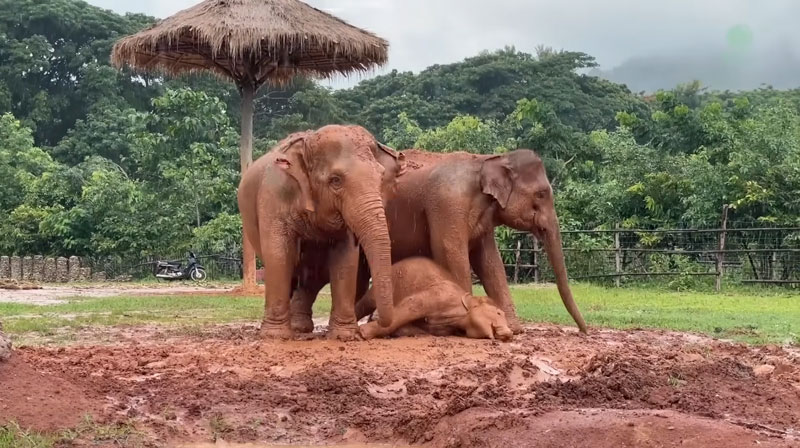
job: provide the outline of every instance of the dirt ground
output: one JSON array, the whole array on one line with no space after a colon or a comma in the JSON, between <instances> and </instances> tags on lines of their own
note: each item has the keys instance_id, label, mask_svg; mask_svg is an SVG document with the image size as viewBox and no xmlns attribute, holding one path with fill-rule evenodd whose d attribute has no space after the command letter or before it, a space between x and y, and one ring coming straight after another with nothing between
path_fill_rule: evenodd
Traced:
<instances>
[{"instance_id":1,"label":"dirt ground","mask_svg":"<svg viewBox=\"0 0 800 448\"><path fill-rule=\"evenodd\" d=\"M427 337L348 343L328 341L318 335L308 340L277 342L259 340L256 326L211 326L193 334L156 327L126 328L112 344L52 348L30 347L19 349L9 365L0 368L0 420L16 419L24 426L45 429L69 426L88 411L100 422L133 422L154 446L215 442L254 442L280 444L389 443L445 447L525 447L529 446L666 447L800 446L800 351L769 346L756 348L685 334L656 331L596 331L587 338L556 326L532 326L512 342Z\"/></svg>"},{"instance_id":2,"label":"dirt ground","mask_svg":"<svg viewBox=\"0 0 800 448\"><path fill-rule=\"evenodd\" d=\"M49 305L63 303L70 297L109 297L123 295L158 295L181 294L196 294L200 293L219 294L231 292L234 288L214 285L192 286L181 284L154 283L150 285L138 284L118 284L91 284L76 286L43 285L41 289L14 290L0 289L0 303L20 303L36 305Z\"/></svg>"}]
</instances>

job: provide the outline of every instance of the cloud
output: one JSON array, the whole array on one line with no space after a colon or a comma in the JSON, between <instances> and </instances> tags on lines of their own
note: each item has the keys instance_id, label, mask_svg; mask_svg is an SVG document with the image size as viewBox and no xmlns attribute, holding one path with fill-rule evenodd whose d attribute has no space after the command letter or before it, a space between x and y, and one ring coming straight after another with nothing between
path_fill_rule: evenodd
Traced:
<instances>
[{"instance_id":1,"label":"cloud","mask_svg":"<svg viewBox=\"0 0 800 448\"><path fill-rule=\"evenodd\" d=\"M537 45L584 52L594 56L605 70L611 70L632 58L645 59L661 54L679 55L704 48L715 49L724 45L727 31L738 24L745 24L753 33L755 50L778 57L785 48L800 49L800 34L796 32L796 18L800 16L800 2L793 0L771 0L767 2L752 0L681 0L659 1L625 0L491 0L308 0L309 4L332 13L355 25L369 30L389 40L391 46L389 65L382 72L393 69L418 71L433 64L455 62L486 49L493 50L510 44L523 51L534 52ZM174 0L170 2L151 0L88 0L94 4L120 12L133 11L164 17L194 4L194 0ZM779 76L778 72L753 76Z\"/></svg>"}]
</instances>

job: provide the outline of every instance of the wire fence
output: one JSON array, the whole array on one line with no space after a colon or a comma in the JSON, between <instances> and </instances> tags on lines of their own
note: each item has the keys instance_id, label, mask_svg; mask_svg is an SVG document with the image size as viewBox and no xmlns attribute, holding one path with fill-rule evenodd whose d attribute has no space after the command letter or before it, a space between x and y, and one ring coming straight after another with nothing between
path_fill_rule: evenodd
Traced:
<instances>
[{"instance_id":1,"label":"wire fence","mask_svg":"<svg viewBox=\"0 0 800 448\"><path fill-rule=\"evenodd\" d=\"M114 281L137 280L149 278L154 278L157 262L162 261L178 262L185 266L188 262L188 253L181 254L162 254L146 256L136 260L125 259L113 256L105 257L87 257L82 260L82 265L89 267L95 272L104 272L107 279ZM202 254L198 252L197 257L198 263L204 267L210 280L237 279L242 278L242 269L241 254L237 252L230 253Z\"/></svg>"},{"instance_id":2,"label":"wire fence","mask_svg":"<svg viewBox=\"0 0 800 448\"><path fill-rule=\"evenodd\" d=\"M774 227L745 222L728 221L725 208L718 228L624 229L562 231L562 239L567 269L571 279L614 283L618 286L624 283L664 278L690 285L705 277L719 290L723 282L795 285L800 284L800 227ZM552 281L554 277L542 245L528 233L514 233L513 246L501 249L509 280L514 283Z\"/></svg>"}]
</instances>

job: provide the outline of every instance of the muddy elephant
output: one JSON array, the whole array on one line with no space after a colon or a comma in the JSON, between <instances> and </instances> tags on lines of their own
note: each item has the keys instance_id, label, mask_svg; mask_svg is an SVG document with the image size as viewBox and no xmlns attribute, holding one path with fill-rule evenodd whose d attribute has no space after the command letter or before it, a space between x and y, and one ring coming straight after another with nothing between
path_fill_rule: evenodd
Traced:
<instances>
[{"instance_id":1,"label":"muddy elephant","mask_svg":"<svg viewBox=\"0 0 800 448\"><path fill-rule=\"evenodd\" d=\"M386 210L390 229L393 262L414 256L428 256L447 269L462 288L471 292L471 271L477 275L489 296L496 300L515 332L521 329L510 294L503 262L494 237L494 228L501 225L528 232L544 243L544 248L554 272L558 291L566 308L582 332L587 333L587 327L575 302L568 282L558 218L555 212L553 194L542 160L531 150L521 149L499 155L479 155L462 152L450 153L433 153L417 150L402 150L408 170L397 182L395 197L387 202ZM294 296L302 303L292 304L293 310L310 310L314 296L299 290Z\"/></svg>"},{"instance_id":2,"label":"muddy elephant","mask_svg":"<svg viewBox=\"0 0 800 448\"><path fill-rule=\"evenodd\" d=\"M366 339L395 335L431 334L436 335L465 335L471 338L482 338L508 340L512 337L512 332L507 323L504 312L498 308L490 298L473 296L454 281L449 273L430 259L425 257L410 257L396 263L392 266L395 314L390 326L384 328L374 321L368 322L360 327L361 334ZM373 295L373 289L369 289L356 305L357 318L361 318L375 311L375 301Z\"/></svg>"},{"instance_id":3,"label":"muddy elephant","mask_svg":"<svg viewBox=\"0 0 800 448\"><path fill-rule=\"evenodd\" d=\"M387 326L391 323L393 314L390 243L382 194L393 187L398 154L378 143L369 132L358 126L329 125L318 130L292 134L255 162L243 175L238 192L238 202L245 234L264 264L265 308L261 331L263 337L290 338L293 334L290 323L289 303L293 280L298 280L308 268L303 263L302 254L305 249L314 249L324 260L325 277L330 279L333 303L329 336L344 339L354 338L358 333L354 310L360 244L372 274L380 325Z\"/></svg>"}]
</instances>

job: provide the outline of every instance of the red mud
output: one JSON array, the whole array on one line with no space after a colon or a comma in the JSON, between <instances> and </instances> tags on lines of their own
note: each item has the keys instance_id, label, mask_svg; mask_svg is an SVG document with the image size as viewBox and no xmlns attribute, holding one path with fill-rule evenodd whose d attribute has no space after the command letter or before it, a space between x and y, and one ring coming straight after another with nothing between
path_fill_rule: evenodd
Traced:
<instances>
[{"instance_id":1,"label":"red mud","mask_svg":"<svg viewBox=\"0 0 800 448\"><path fill-rule=\"evenodd\" d=\"M153 336L144 331L139 342L126 341L107 346L20 349L17 356L41 372L58 376L102 399L104 408L94 414L101 422L130 420L162 442L209 442L218 437L230 442L255 442L281 444L380 443L420 444L434 447L621 446L684 446L707 447L762 446L800 446L800 370L798 352L774 347L753 348L684 334L650 331L599 331L586 338L553 326L531 327L511 343L435 337L343 343L319 339L284 342L260 341L255 327L210 327L204 335ZM7 378L0 370L0 384L5 386ZM1 406L0 417L9 415Z\"/></svg>"},{"instance_id":2,"label":"red mud","mask_svg":"<svg viewBox=\"0 0 800 448\"><path fill-rule=\"evenodd\" d=\"M19 356L14 355L6 362L0 361L0 422L12 419L24 427L29 427L44 431L49 431L76 426L85 414L100 412L103 408L103 404L99 397L94 397L81 388L57 376L36 371Z\"/></svg>"}]
</instances>

